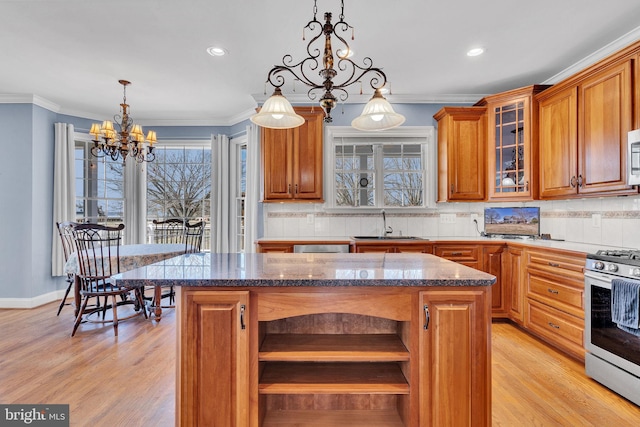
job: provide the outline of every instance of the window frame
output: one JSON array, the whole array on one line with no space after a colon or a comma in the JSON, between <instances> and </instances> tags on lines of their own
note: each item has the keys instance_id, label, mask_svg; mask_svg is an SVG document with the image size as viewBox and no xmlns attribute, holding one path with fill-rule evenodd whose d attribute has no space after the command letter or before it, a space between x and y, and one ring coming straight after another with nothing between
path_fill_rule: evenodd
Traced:
<instances>
[{"instance_id":1,"label":"window frame","mask_svg":"<svg viewBox=\"0 0 640 427\"><path fill-rule=\"evenodd\" d=\"M405 211L410 212L422 211L436 208L437 180L438 176L437 163L437 143L435 137L435 126L406 126L380 132L373 131L369 132L357 130L349 126L326 126L324 136L324 142L325 148L324 165L325 210L333 212L377 212L381 209L397 212ZM422 206L397 207L382 205L382 186L376 186L376 206L336 206L336 193L335 146L341 143L342 138L356 139L361 138L364 145L370 140L392 138L396 139L409 138L423 138L425 142L417 142L424 146L422 153L422 160L424 169L424 194ZM382 168L382 157L375 156L375 175L384 176L384 172ZM406 142L416 144L417 141Z\"/></svg>"}]
</instances>

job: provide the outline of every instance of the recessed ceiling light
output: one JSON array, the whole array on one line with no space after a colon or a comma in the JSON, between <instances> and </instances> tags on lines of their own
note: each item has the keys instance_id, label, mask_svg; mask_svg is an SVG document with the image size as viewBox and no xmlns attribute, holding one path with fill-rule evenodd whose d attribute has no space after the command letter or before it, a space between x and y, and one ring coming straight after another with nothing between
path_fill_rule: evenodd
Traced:
<instances>
[{"instance_id":1,"label":"recessed ceiling light","mask_svg":"<svg viewBox=\"0 0 640 427\"><path fill-rule=\"evenodd\" d=\"M467 56L476 56L481 55L484 51L484 49L480 47L471 49L467 52Z\"/></svg>"},{"instance_id":2,"label":"recessed ceiling light","mask_svg":"<svg viewBox=\"0 0 640 427\"><path fill-rule=\"evenodd\" d=\"M214 46L207 48L207 53L208 53L212 56L224 56L227 52L224 48L216 47L217 46Z\"/></svg>"}]
</instances>

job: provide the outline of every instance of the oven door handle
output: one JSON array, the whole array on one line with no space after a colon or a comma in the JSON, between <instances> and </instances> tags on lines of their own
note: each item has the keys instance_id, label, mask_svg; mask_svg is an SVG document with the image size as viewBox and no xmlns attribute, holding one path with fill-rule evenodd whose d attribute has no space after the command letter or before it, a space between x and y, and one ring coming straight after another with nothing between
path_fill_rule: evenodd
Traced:
<instances>
[{"instance_id":1,"label":"oven door handle","mask_svg":"<svg viewBox=\"0 0 640 427\"><path fill-rule=\"evenodd\" d=\"M611 289L611 282L613 278L612 276L588 270L584 272L585 281L585 285L587 281L592 284L602 287Z\"/></svg>"}]
</instances>

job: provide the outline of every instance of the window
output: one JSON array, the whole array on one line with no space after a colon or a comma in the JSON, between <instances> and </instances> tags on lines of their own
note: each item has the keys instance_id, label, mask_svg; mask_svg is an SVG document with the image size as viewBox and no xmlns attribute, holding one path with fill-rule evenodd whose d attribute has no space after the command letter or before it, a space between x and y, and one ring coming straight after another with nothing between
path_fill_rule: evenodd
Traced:
<instances>
[{"instance_id":1,"label":"window","mask_svg":"<svg viewBox=\"0 0 640 427\"><path fill-rule=\"evenodd\" d=\"M89 141L75 141L76 218L76 222L87 222L111 225L123 222L124 218L124 181L123 176L124 168L121 160L116 162L109 157L96 157L91 154L90 149L93 143Z\"/></svg>"},{"instance_id":2,"label":"window","mask_svg":"<svg viewBox=\"0 0 640 427\"><path fill-rule=\"evenodd\" d=\"M327 131L329 150L329 159L327 163L332 169L330 175L332 180L327 187L330 193L328 198L333 208L418 208L433 207L435 199L436 167L436 159L433 127L415 128L402 128L391 131L369 133L357 131L350 128L330 127Z\"/></svg>"},{"instance_id":3,"label":"window","mask_svg":"<svg viewBox=\"0 0 640 427\"><path fill-rule=\"evenodd\" d=\"M245 241L244 237L245 233L245 207L246 185L246 162L247 148L246 137L242 137L236 144L235 147L237 154L238 167L236 172L237 174L237 187L235 193L236 204L235 215L235 235L236 240L235 245L237 252L245 252Z\"/></svg>"},{"instance_id":4,"label":"window","mask_svg":"<svg viewBox=\"0 0 640 427\"><path fill-rule=\"evenodd\" d=\"M204 220L207 224L203 237L202 250L210 250L210 207L211 185L211 151L209 142L205 143L190 143L173 144L165 143L161 146L156 146L155 151L156 157L154 161L146 164L147 168L147 214L148 230L152 228L151 224L154 219L161 219L176 218L197 221Z\"/></svg>"}]
</instances>

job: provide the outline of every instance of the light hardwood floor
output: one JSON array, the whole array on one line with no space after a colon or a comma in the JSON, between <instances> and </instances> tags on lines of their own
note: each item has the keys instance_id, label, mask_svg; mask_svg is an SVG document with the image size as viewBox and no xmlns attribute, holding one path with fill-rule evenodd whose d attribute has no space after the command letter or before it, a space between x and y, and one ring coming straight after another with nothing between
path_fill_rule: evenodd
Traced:
<instances>
[{"instance_id":1,"label":"light hardwood floor","mask_svg":"<svg viewBox=\"0 0 640 427\"><path fill-rule=\"evenodd\" d=\"M163 311L163 319L159 323L139 317L119 323L119 337L114 337L112 326L82 324L74 338L70 337L73 322L72 309L65 306L60 316L56 318L57 302L29 310L0 310L0 403L70 403L71 426L173 426L175 405L175 311L170 309ZM585 376L582 364L563 355L508 323L494 323L492 330L493 426L580 426L623 427L640 425L640 408Z\"/></svg>"}]
</instances>

